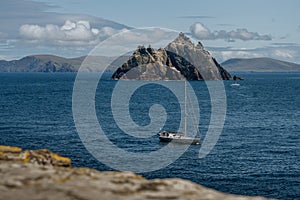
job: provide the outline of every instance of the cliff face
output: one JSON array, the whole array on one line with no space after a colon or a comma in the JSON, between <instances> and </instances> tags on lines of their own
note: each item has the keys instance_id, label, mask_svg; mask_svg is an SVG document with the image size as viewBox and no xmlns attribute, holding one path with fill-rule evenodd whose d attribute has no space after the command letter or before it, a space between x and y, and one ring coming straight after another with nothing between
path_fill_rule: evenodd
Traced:
<instances>
[{"instance_id":1,"label":"cliff face","mask_svg":"<svg viewBox=\"0 0 300 200\"><path fill-rule=\"evenodd\" d=\"M146 48L144 46L140 46L126 62L122 66L118 68L112 76L113 79L124 79L147 80L176 80L185 79L182 75L179 70L172 66L171 61L166 50L161 48L156 50L150 47Z\"/></svg>"},{"instance_id":2,"label":"cliff face","mask_svg":"<svg viewBox=\"0 0 300 200\"><path fill-rule=\"evenodd\" d=\"M0 200L23 199L23 200L42 199L55 200L59 199L72 200L76 199L95 200L111 200L160 199L217 200L263 200L266 198L258 197L251 197L227 194L201 186L186 180L178 179L162 179L148 180L131 172L100 172L96 170L85 168L70 168L70 159L62 157L47 150L25 150L15 147L0 146Z\"/></svg>"},{"instance_id":3,"label":"cliff face","mask_svg":"<svg viewBox=\"0 0 300 200\"><path fill-rule=\"evenodd\" d=\"M230 80L231 76L210 54L209 52L205 50L200 42L195 46L188 37L181 33L174 41L167 45L167 47L156 50L150 47L146 48L144 46L140 46L127 61L122 66L118 68L112 76L113 79L124 79L147 80L181 80L185 79L190 80Z\"/></svg>"}]
</instances>

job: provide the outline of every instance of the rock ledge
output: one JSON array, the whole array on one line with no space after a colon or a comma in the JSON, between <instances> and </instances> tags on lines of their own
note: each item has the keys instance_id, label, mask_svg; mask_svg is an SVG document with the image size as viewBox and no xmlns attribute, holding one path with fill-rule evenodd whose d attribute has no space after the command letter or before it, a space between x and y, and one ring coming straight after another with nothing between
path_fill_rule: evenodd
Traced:
<instances>
[{"instance_id":1,"label":"rock ledge","mask_svg":"<svg viewBox=\"0 0 300 200\"><path fill-rule=\"evenodd\" d=\"M100 172L96 170L85 168L71 168L69 163L70 159L62 157L47 150L28 151L34 153L29 155L29 159L22 157L25 151L19 148L15 147L0 146L0 199L6 200L15 199L42 199L55 200L59 199L70 200L78 199L91 200L108 199L106 200L143 199L161 199L220 200L263 200L266 198L258 197L251 197L227 194L201 186L186 180L178 179L160 179L148 180L131 172Z\"/></svg>"}]
</instances>

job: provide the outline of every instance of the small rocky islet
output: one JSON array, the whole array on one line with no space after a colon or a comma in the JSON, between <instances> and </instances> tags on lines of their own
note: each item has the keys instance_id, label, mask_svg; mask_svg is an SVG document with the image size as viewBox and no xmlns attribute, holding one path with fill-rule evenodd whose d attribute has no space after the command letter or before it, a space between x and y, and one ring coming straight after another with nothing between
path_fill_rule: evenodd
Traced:
<instances>
[{"instance_id":1,"label":"small rocky islet","mask_svg":"<svg viewBox=\"0 0 300 200\"><path fill-rule=\"evenodd\" d=\"M148 180L132 172L121 172L113 171L101 172L93 169L85 168L75 168L71 167L71 160L67 158L54 153L46 149L36 150L22 150L21 148L8 146L0 146L0 199L6 200L21 199L26 200L39 199L58 200L56 199L72 200L76 199L93 200L110 200L159 199L219 200L264 200L267 198L259 197L255 197L227 194L198 185L190 181L176 178Z\"/></svg>"},{"instance_id":2,"label":"small rocky islet","mask_svg":"<svg viewBox=\"0 0 300 200\"><path fill-rule=\"evenodd\" d=\"M184 33L180 33L178 37L164 48L160 48L156 50L150 46L147 48L143 46L139 46L134 52L132 56L120 67L112 74L112 79L121 79L144 80L232 80L232 77L229 72L224 69L209 52L205 50L200 41L196 46Z\"/></svg>"}]
</instances>

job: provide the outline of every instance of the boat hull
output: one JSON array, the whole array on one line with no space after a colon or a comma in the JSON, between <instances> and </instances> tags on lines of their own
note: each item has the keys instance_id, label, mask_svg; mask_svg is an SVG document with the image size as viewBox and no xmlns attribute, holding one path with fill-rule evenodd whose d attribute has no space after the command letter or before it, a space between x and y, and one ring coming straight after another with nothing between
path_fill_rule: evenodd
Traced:
<instances>
[{"instance_id":1,"label":"boat hull","mask_svg":"<svg viewBox=\"0 0 300 200\"><path fill-rule=\"evenodd\" d=\"M159 136L160 142L165 142L169 143L169 142L181 144L185 144L198 145L200 144L200 138L189 138L187 137L183 138L185 137L177 138L173 138L160 136L160 138Z\"/></svg>"}]
</instances>

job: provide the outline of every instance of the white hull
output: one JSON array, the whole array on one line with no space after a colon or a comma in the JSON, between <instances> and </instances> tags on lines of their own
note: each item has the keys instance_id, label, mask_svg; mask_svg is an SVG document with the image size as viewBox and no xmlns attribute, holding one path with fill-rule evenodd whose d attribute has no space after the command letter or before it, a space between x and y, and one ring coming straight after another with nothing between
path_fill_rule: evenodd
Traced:
<instances>
[{"instance_id":1,"label":"white hull","mask_svg":"<svg viewBox=\"0 0 300 200\"><path fill-rule=\"evenodd\" d=\"M172 133L166 132L162 132L158 134L160 135L159 136L160 142L171 142L173 143L184 144L199 145L201 141L200 142L200 138L187 137L182 135L182 133L178 133L174 132Z\"/></svg>"}]
</instances>

